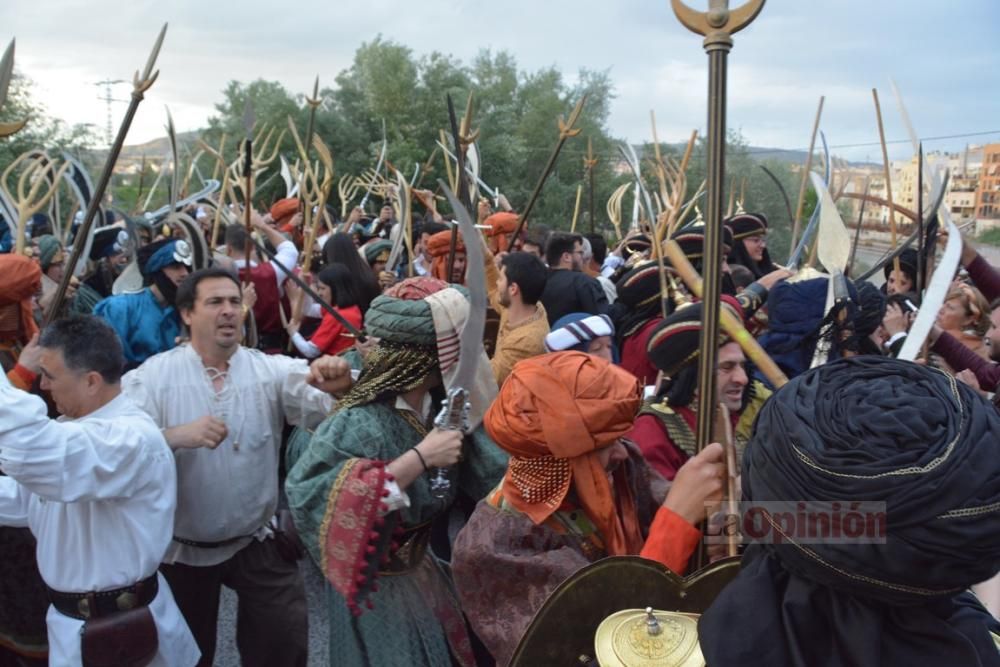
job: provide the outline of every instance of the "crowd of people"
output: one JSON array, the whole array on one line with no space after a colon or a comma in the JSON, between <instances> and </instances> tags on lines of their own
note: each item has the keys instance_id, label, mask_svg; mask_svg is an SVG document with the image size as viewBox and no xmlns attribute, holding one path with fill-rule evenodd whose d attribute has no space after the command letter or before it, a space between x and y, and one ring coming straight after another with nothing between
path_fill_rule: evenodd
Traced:
<instances>
[{"instance_id":1,"label":"crowd of people","mask_svg":"<svg viewBox=\"0 0 1000 667\"><path fill-rule=\"evenodd\" d=\"M998 665L1000 538L993 522L1000 507L1000 413L1000 274L964 239L961 263L918 364L895 360L920 307L921 263L912 249L884 265L884 285L847 280L850 298L827 310L828 276L812 269L776 265L767 251L768 220L742 211L724 220L721 310L753 337L790 380L783 388L748 358L744 337L720 330L714 388L732 432L732 443L696 442L703 308L650 235L637 229L621 240L530 225L515 238L518 216L505 201L477 206L478 239L465 238L428 192L416 193L428 210L407 225L388 198L375 216L314 211L319 234L305 228L304 202L288 197L214 234L211 216L194 203L190 213L219 244L199 267L192 247L205 242L161 221L109 219L67 247L44 214L32 222L27 253L0 256L0 601L0 664L106 664L213 665L222 586L238 596L236 642L243 665L307 665L309 616L302 567L317 567L324 577L330 665L507 665L542 602L568 577L604 556L640 556L686 575L735 474L745 501L860 500L886 503L887 540L859 545L742 544L742 571L701 617L700 647L708 665ZM472 290L483 289L489 306L484 346L476 352L464 430L437 428L434 419L456 381ZM695 219L670 235L697 272L705 271L704 223ZM80 269L66 265L74 243L87 248ZM471 266L469 243L482 245L483 266Z\"/></svg>"}]
</instances>

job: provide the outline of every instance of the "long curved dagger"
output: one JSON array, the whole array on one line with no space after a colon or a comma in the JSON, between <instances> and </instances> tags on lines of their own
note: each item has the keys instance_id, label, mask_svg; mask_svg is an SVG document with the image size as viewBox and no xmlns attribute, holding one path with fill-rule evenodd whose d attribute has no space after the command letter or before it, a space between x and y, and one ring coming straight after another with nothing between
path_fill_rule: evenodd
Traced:
<instances>
[{"instance_id":1,"label":"long curved dagger","mask_svg":"<svg viewBox=\"0 0 1000 667\"><path fill-rule=\"evenodd\" d=\"M646 189L641 177L641 168L638 157L633 148L629 143L619 145L619 151L627 163L634 177L637 191L641 195L643 203L645 207L646 213L651 225L655 224L656 218L648 191ZM637 210L633 210L633 222L638 223L635 217L637 214ZM640 201L637 195L636 204Z\"/></svg>"},{"instance_id":2,"label":"long curved dagger","mask_svg":"<svg viewBox=\"0 0 1000 667\"><path fill-rule=\"evenodd\" d=\"M789 258L787 265L789 267L796 267L798 264L807 245L811 232L815 229L819 219L819 204L815 208L808 224L804 230L797 246L793 251ZM825 175L823 179L824 185L828 186L830 181L831 173L831 162L829 149L824 134L821 130L820 134L825 158Z\"/></svg>"},{"instance_id":3,"label":"long curved dagger","mask_svg":"<svg viewBox=\"0 0 1000 667\"><path fill-rule=\"evenodd\" d=\"M962 243L961 233L950 219L945 222L949 231L946 248L926 290L918 313L897 358L908 361L915 360L935 322L939 311L944 302L961 257Z\"/></svg>"},{"instance_id":4,"label":"long curved dagger","mask_svg":"<svg viewBox=\"0 0 1000 667\"><path fill-rule=\"evenodd\" d=\"M467 259L466 286L470 295L470 303L467 317L460 335L459 357L457 367L442 407L434 422L436 428L444 430L459 430L465 432L472 426L469 422L470 405L469 400L479 362L483 354L483 337L487 304L485 278L483 245L470 214L446 184L438 181L454 213L466 247ZM452 483L445 470L438 468L431 480L431 492L437 499L446 496Z\"/></svg>"},{"instance_id":5,"label":"long curved dagger","mask_svg":"<svg viewBox=\"0 0 1000 667\"><path fill-rule=\"evenodd\" d=\"M0 108L2 108L7 98L8 91L13 75L15 43L13 38L0 61ZM29 120L26 118L22 120L4 123L0 123L0 137L5 137L10 136L21 130Z\"/></svg>"},{"instance_id":6,"label":"long curved dagger","mask_svg":"<svg viewBox=\"0 0 1000 667\"><path fill-rule=\"evenodd\" d=\"M785 205L786 211L788 213L790 224L794 224L794 215L792 211L788 195L783 185L774 173L765 165L759 165L762 170L770 177L777 187L781 195Z\"/></svg>"}]
</instances>

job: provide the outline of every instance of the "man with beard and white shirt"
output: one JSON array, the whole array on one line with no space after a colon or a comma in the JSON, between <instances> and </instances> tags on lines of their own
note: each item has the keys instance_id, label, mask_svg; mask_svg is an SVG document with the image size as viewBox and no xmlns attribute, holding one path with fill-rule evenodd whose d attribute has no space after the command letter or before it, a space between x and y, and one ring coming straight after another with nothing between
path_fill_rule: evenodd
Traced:
<instances>
[{"instance_id":1,"label":"man with beard and white shirt","mask_svg":"<svg viewBox=\"0 0 1000 667\"><path fill-rule=\"evenodd\" d=\"M202 651L201 665L212 665L215 651L220 589L224 585L238 594L237 643L244 666L305 666L308 640L305 589L295 558L275 536L274 519L278 503L278 467L284 421L311 430L330 413L335 402L330 394L350 388L350 365L339 357L322 357L312 363L279 355L270 355L240 346L242 300L239 282L232 273L218 267L193 272L178 288L177 307L190 333L190 342L153 357L123 378L123 391L152 416L175 453L178 477L178 505L172 545L161 568Z\"/></svg>"},{"instance_id":2,"label":"man with beard and white shirt","mask_svg":"<svg viewBox=\"0 0 1000 667\"><path fill-rule=\"evenodd\" d=\"M122 348L108 323L94 316L74 316L54 322L43 331L39 339L41 387L49 392L63 417L49 421L45 404L40 398L15 389L0 375L0 465L7 477L0 477L0 524L30 527L37 539L37 560L51 603L47 613L49 660L51 665L81 665L92 649L118 655L122 661L145 656L153 665L187 667L198 661L198 649L166 583L156 571L171 541L176 503L176 473L172 455L157 425L121 391ZM119 647L128 645L134 654L117 654Z\"/></svg>"}]
</instances>

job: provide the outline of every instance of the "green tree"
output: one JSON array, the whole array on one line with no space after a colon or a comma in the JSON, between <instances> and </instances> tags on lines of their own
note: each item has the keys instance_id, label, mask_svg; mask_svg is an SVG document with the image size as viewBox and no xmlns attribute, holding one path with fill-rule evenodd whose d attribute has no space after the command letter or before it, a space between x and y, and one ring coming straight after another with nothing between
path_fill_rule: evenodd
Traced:
<instances>
[{"instance_id":1,"label":"green tree","mask_svg":"<svg viewBox=\"0 0 1000 667\"><path fill-rule=\"evenodd\" d=\"M252 101L255 118L255 138L266 128L274 130L271 146L254 145L256 155L266 148L269 154L278 135L285 131L278 151L292 164L299 157L294 141L287 129L290 116L303 135L307 114L303 107L280 83L259 79L248 84L230 81L223 92L224 100L216 105L217 114L209 119L209 127L203 134L203 139L214 148L218 147L224 133L227 138L224 151L227 164L231 164L238 155L246 136L243 119L246 102L248 98ZM269 170L254 187L254 200L258 206L265 207L285 195L285 185L279 175L280 163L276 157Z\"/></svg>"}]
</instances>

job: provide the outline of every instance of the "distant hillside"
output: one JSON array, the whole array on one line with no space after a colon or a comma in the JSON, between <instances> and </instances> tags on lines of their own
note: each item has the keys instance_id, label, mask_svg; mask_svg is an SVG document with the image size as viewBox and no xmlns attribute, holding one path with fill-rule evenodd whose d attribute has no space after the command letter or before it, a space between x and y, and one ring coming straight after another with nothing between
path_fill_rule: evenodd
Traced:
<instances>
[{"instance_id":1,"label":"distant hillside","mask_svg":"<svg viewBox=\"0 0 1000 667\"><path fill-rule=\"evenodd\" d=\"M806 162L807 151L801 150L788 149L754 146L750 145L747 149L751 157L759 162L770 161L776 161L789 164L802 165ZM845 161L849 167L861 167L882 166L866 162ZM677 143L669 145L681 152L687 147L685 143ZM833 157L837 164L842 164L842 160L835 155ZM643 146L635 146L636 151L641 154ZM817 146L817 151L821 150Z\"/></svg>"}]
</instances>

